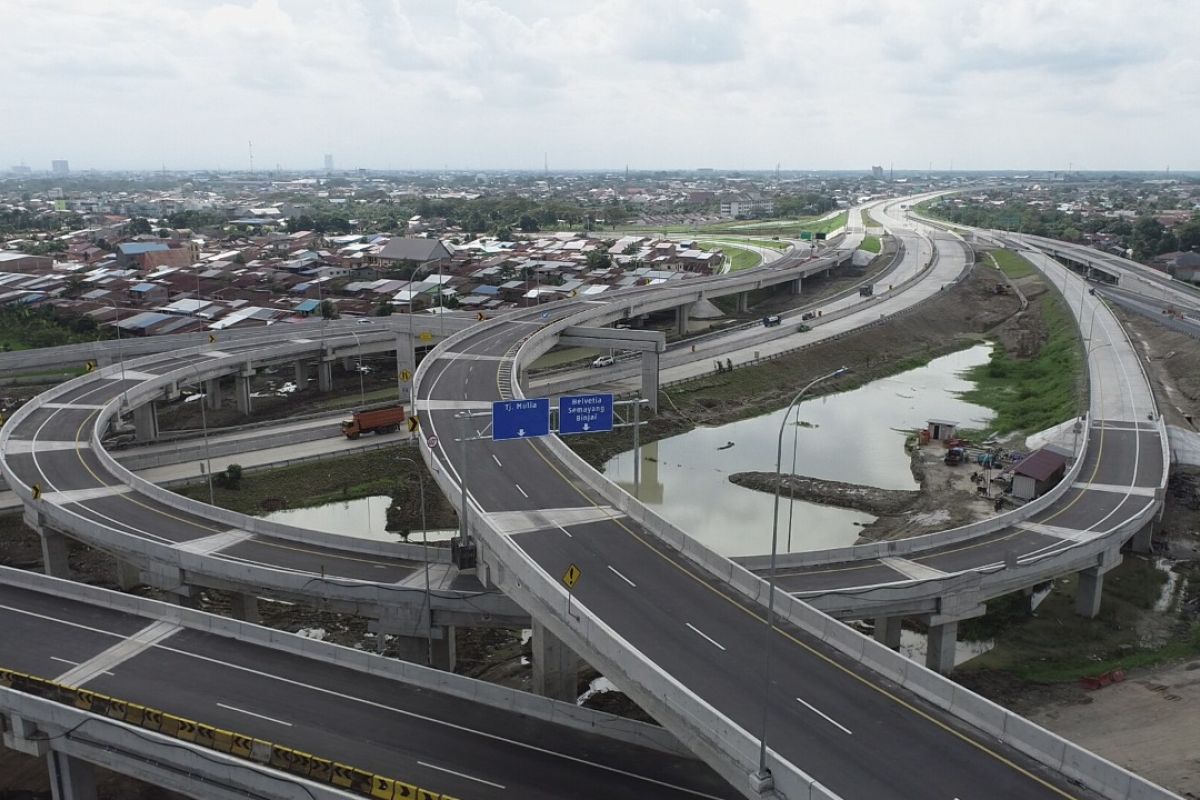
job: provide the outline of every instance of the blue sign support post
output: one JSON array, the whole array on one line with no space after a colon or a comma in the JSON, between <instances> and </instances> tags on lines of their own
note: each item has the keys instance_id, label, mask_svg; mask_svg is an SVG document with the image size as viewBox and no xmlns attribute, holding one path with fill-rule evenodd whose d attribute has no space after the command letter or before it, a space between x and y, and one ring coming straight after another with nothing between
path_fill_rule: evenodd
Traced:
<instances>
[{"instance_id":1,"label":"blue sign support post","mask_svg":"<svg viewBox=\"0 0 1200 800\"><path fill-rule=\"evenodd\" d=\"M549 398L533 398L518 400L492 402L492 440L496 441L539 437L549 435L550 430L549 415Z\"/></svg>"},{"instance_id":2,"label":"blue sign support post","mask_svg":"<svg viewBox=\"0 0 1200 800\"><path fill-rule=\"evenodd\" d=\"M558 434L565 435L604 432L613 431L613 394L595 394L593 395L565 396L559 397Z\"/></svg>"}]
</instances>

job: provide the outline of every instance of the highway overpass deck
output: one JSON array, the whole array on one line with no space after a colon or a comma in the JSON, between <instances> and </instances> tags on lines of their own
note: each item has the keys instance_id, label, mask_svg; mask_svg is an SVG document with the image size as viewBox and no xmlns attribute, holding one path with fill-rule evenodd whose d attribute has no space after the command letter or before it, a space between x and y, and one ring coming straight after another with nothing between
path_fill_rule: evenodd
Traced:
<instances>
[{"instance_id":1,"label":"highway overpass deck","mask_svg":"<svg viewBox=\"0 0 1200 800\"><path fill-rule=\"evenodd\" d=\"M600 798L646 796L669 798L731 798L735 794L703 765L678 755L523 714L322 660L341 648L321 644L322 659L149 616L6 584L0 573L0 667L42 677L171 713L186 719L291 748L458 797ZM595 715L595 723L605 725L605 715Z\"/></svg>"}]
</instances>

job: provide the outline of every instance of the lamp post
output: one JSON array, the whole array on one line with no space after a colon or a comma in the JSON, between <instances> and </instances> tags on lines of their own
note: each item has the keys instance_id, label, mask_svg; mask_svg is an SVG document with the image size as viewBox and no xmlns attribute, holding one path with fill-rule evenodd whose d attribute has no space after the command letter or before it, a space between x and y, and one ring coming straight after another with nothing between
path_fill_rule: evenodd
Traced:
<instances>
[{"instance_id":1,"label":"lamp post","mask_svg":"<svg viewBox=\"0 0 1200 800\"><path fill-rule=\"evenodd\" d=\"M770 698L772 644L773 643L775 575L776 568L779 520L779 512L782 478L781 472L782 462L783 434L792 410L812 387L826 380L842 375L849 371L845 366L813 380L802 388L792 400L782 418L777 439L776 478L774 502L771 551L768 578L768 595L764 655L764 698L760 736L759 766L757 778L764 783L770 779L770 772L766 764L767 742L767 727Z\"/></svg>"},{"instance_id":2,"label":"lamp post","mask_svg":"<svg viewBox=\"0 0 1200 800\"><path fill-rule=\"evenodd\" d=\"M359 375L360 383L360 408L365 408L365 389L363 367L363 353L361 347L361 342L358 334L351 330L350 333L356 341L356 345L358 352L357 370Z\"/></svg>"},{"instance_id":3,"label":"lamp post","mask_svg":"<svg viewBox=\"0 0 1200 800\"><path fill-rule=\"evenodd\" d=\"M407 462L412 465L417 474L419 485L423 550L425 589L425 603L429 619L427 626L427 666L433 665L432 615L427 530L425 494L422 470L415 460L409 457L400 456L397 460Z\"/></svg>"},{"instance_id":4,"label":"lamp post","mask_svg":"<svg viewBox=\"0 0 1200 800\"><path fill-rule=\"evenodd\" d=\"M206 471L209 493L210 505L215 505L214 489L206 417L207 392L204 390L203 381L199 373L198 365L189 365L196 376L197 382L203 392L199 400L201 410L202 428L206 466Z\"/></svg>"}]
</instances>

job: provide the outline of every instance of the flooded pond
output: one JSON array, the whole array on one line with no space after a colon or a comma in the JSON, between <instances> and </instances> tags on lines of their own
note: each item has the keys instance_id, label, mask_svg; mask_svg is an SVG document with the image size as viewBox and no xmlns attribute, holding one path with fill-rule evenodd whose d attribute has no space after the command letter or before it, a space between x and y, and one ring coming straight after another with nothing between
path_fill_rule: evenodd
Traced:
<instances>
[{"instance_id":1,"label":"flooded pond","mask_svg":"<svg viewBox=\"0 0 1200 800\"><path fill-rule=\"evenodd\" d=\"M264 519L285 524L333 533L392 542L404 541L398 533L386 531L386 512L392 500L389 495L374 495L347 501L340 501L306 508L286 509L260 515ZM457 534L457 530L429 530L428 541L448 540ZM422 532L415 529L407 540L411 543L422 543Z\"/></svg>"},{"instance_id":2,"label":"flooded pond","mask_svg":"<svg viewBox=\"0 0 1200 800\"><path fill-rule=\"evenodd\" d=\"M892 489L917 489L903 445L907 432L924 426L928 419L956 420L962 427L984 427L993 416L992 410L960 400L957 394L973 387L960 373L988 361L992 346L984 344L936 359L927 365L846 392L805 401L799 407L800 425L790 424L784 435L783 471L790 471L795 436L796 474ZM733 485L727 475L743 471L774 471L777 437L784 410L712 428L701 428L643 447L640 498L650 507L706 545L727 556L762 554L770 551L773 495ZM863 512L795 501L790 547L788 541L788 504L785 497L780 514L780 551L806 551L854 544L862 527L876 518ZM632 492L633 456L630 450L611 459L603 469L610 478Z\"/></svg>"}]
</instances>

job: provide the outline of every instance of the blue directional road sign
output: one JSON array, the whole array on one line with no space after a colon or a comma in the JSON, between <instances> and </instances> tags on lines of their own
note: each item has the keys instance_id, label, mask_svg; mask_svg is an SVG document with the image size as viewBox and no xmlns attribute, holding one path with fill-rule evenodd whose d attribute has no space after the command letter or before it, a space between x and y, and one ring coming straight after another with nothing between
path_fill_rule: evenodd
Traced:
<instances>
[{"instance_id":1,"label":"blue directional road sign","mask_svg":"<svg viewBox=\"0 0 1200 800\"><path fill-rule=\"evenodd\" d=\"M492 441L520 439L544 436L549 435L549 398L536 398L519 400L492 402Z\"/></svg>"},{"instance_id":2,"label":"blue directional road sign","mask_svg":"<svg viewBox=\"0 0 1200 800\"><path fill-rule=\"evenodd\" d=\"M613 394L594 394L577 396L562 396L559 400L559 433L565 435L613 431Z\"/></svg>"}]
</instances>

